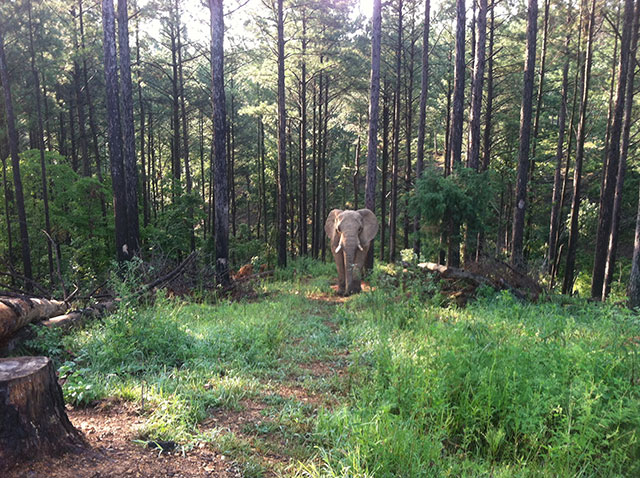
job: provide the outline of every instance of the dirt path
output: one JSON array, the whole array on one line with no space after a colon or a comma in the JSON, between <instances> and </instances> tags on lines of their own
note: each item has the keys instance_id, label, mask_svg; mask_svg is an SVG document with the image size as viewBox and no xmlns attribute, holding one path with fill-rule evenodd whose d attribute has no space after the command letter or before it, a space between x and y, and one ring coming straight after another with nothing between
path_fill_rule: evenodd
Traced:
<instances>
[{"instance_id":1,"label":"dirt path","mask_svg":"<svg viewBox=\"0 0 640 478\"><path fill-rule=\"evenodd\" d=\"M346 373L349 352L337 349L330 358L292 364L292 372L283 379L266 381L258 397L243 400L235 410L217 408L198 427L203 437L211 438L208 445L205 439L189 450L175 444L165 444L169 451L149 447L135 441L137 428L146 421L137 404L106 400L93 407L75 409L68 406L68 415L74 426L85 434L90 448L78 454L68 454L58 458L28 463L3 476L10 478L185 477L208 477L273 476L284 473L291 464L310 459L314 452L312 437L314 419L320 407L332 408L340 402L340 394L332 388L331 383L339 383ZM339 332L339 326L331 320L336 307L349 299L325 294L310 294L306 299L323 304L318 308L322 322L333 335Z\"/></svg>"}]
</instances>

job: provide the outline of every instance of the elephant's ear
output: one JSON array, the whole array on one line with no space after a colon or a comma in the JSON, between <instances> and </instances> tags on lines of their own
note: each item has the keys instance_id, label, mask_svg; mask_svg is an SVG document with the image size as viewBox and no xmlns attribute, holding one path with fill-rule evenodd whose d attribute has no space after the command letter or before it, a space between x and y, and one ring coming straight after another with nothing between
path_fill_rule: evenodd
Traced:
<instances>
[{"instance_id":1,"label":"elephant's ear","mask_svg":"<svg viewBox=\"0 0 640 478\"><path fill-rule=\"evenodd\" d=\"M339 214L343 212L342 210L338 209L333 209L329 214L325 223L324 229L328 237L332 239L335 232L336 223Z\"/></svg>"},{"instance_id":2,"label":"elephant's ear","mask_svg":"<svg viewBox=\"0 0 640 478\"><path fill-rule=\"evenodd\" d=\"M356 212L361 215L363 222L363 229L360 235L360 240L363 245L368 245L372 239L376 236L378 229L378 221L375 215L371 210L367 209L361 209Z\"/></svg>"}]
</instances>

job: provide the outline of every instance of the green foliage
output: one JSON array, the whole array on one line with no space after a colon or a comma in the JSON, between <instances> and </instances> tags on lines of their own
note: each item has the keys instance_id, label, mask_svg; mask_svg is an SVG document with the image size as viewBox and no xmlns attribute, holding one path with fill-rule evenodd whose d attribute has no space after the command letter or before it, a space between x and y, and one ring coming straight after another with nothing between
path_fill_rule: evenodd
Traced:
<instances>
[{"instance_id":1,"label":"green foliage","mask_svg":"<svg viewBox=\"0 0 640 478\"><path fill-rule=\"evenodd\" d=\"M428 168L423 173L422 177L417 181L416 188L410 202L412 210L416 210L427 224L440 227L451 219L458 224L466 224L475 230L483 230L486 226L494 196L494 185L491 174L487 172L477 172L468 168L458 168L455 173L445 177L442 172L434 168Z\"/></svg>"},{"instance_id":2,"label":"green foliage","mask_svg":"<svg viewBox=\"0 0 640 478\"><path fill-rule=\"evenodd\" d=\"M66 361L58 370L60 379L64 381L63 391L64 398L67 403L71 403L75 405L85 405L89 404L102 396L103 392L97 390L96 386L87 376L91 369L85 368L78 368L76 363L72 361Z\"/></svg>"}]
</instances>

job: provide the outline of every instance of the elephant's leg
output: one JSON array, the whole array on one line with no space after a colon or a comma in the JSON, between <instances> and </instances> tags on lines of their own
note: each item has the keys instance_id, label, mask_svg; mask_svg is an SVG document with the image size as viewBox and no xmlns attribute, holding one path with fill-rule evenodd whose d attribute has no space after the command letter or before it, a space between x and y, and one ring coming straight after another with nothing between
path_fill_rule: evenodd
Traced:
<instances>
[{"instance_id":1,"label":"elephant's leg","mask_svg":"<svg viewBox=\"0 0 640 478\"><path fill-rule=\"evenodd\" d=\"M355 257L355 264L352 283L350 290L353 293L361 292L362 288L361 286L362 276L364 272L364 266L369 247L370 246L363 246L363 251L357 250Z\"/></svg>"},{"instance_id":2,"label":"elephant's leg","mask_svg":"<svg viewBox=\"0 0 640 478\"><path fill-rule=\"evenodd\" d=\"M344 255L341 250L338 254L334 254L334 258L336 263L338 275L338 295L344 295L346 290L345 277L345 268Z\"/></svg>"}]
</instances>

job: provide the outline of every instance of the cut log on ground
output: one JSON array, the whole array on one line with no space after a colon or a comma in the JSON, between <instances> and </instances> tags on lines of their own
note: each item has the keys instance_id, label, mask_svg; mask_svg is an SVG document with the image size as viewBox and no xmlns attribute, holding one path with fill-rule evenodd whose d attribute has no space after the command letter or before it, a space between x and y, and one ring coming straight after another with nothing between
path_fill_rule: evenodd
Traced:
<instances>
[{"instance_id":1,"label":"cut log on ground","mask_svg":"<svg viewBox=\"0 0 640 478\"><path fill-rule=\"evenodd\" d=\"M110 300L106 302L98 303L83 309L79 309L34 323L40 325L47 327L59 327L66 329L77 326L81 326L89 320L95 319L100 317L115 310L117 306L117 301ZM38 333L29 327L23 327L7 337L0 339L0 357L5 357L12 354L28 341L34 339Z\"/></svg>"},{"instance_id":2,"label":"cut log on ground","mask_svg":"<svg viewBox=\"0 0 640 478\"><path fill-rule=\"evenodd\" d=\"M50 300L38 298L19 297L0 297L0 341L9 336L19 329L32 322L63 314L67 310L67 305L62 301Z\"/></svg>"},{"instance_id":3,"label":"cut log on ground","mask_svg":"<svg viewBox=\"0 0 640 478\"><path fill-rule=\"evenodd\" d=\"M5 472L19 463L38 457L58 455L65 452L81 449L85 444L82 434L75 429L66 415L61 388L58 384L51 360L46 357L18 357L12 358L0 359L0 472Z\"/></svg>"}]
</instances>

